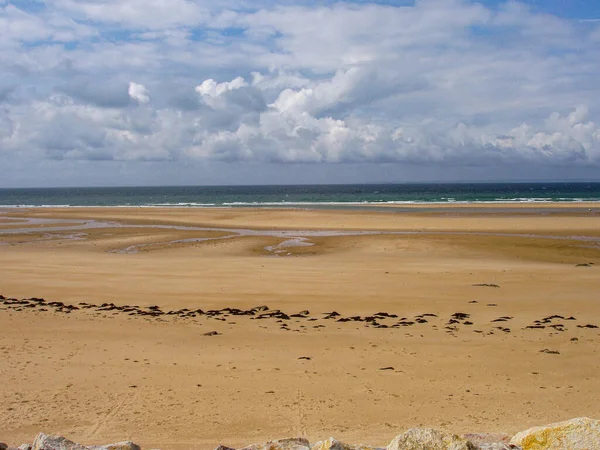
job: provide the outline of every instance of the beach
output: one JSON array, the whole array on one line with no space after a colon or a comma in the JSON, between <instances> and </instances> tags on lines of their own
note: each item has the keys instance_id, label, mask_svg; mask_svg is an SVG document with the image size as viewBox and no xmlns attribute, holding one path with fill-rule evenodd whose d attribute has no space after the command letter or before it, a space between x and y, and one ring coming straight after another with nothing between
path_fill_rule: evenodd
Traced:
<instances>
[{"instance_id":1,"label":"beach","mask_svg":"<svg viewBox=\"0 0 600 450\"><path fill-rule=\"evenodd\" d=\"M16 299L40 298L79 309L0 302L0 350L2 354L0 396L5 401L0 440L15 444L29 441L38 431L55 432L87 444L131 439L145 448L180 449L211 449L220 444L236 446L293 436L321 439L332 436L342 440L383 446L408 427L429 426L455 432L514 432L536 425L582 416L600 417L600 303L600 209L597 203L552 204L437 205L350 209L184 208L7 208L0 213L0 295ZM164 314L150 315L150 307L156 307Z\"/></svg>"}]
</instances>

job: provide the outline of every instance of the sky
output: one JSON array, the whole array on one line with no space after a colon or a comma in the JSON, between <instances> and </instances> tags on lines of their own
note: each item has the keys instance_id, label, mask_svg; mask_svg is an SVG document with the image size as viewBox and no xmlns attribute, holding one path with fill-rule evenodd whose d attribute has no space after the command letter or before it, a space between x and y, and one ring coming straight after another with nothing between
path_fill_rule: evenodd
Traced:
<instances>
[{"instance_id":1,"label":"sky","mask_svg":"<svg viewBox=\"0 0 600 450\"><path fill-rule=\"evenodd\" d=\"M497 0L381 0L375 1L279 0L0 0L0 187L348 183L470 181L600 180L600 3L596 0L530 0L521 2Z\"/></svg>"}]
</instances>

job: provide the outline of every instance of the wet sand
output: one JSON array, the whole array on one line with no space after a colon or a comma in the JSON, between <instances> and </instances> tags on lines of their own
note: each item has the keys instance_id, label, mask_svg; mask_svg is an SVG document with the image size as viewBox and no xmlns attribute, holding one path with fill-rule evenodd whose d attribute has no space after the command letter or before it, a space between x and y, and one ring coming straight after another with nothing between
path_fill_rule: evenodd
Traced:
<instances>
[{"instance_id":1,"label":"wet sand","mask_svg":"<svg viewBox=\"0 0 600 450\"><path fill-rule=\"evenodd\" d=\"M30 440L38 431L57 432L84 443L100 443L130 438L148 448L209 449L220 443L235 446L289 436L306 436L312 441L331 436L351 442L383 445L411 426L432 426L456 432L495 431L511 433L535 425L581 416L600 417L600 339L600 275L600 213L596 205L578 205L465 207L378 211L320 210L103 208L15 210L0 216L0 294L17 299L37 297L66 306L0 301L1 396L5 403L0 439L16 445ZM241 315L222 308L237 308L245 312L259 305L270 309ZM150 315L150 306L157 306L162 314ZM36 220L16 222L7 217Z\"/></svg>"}]
</instances>

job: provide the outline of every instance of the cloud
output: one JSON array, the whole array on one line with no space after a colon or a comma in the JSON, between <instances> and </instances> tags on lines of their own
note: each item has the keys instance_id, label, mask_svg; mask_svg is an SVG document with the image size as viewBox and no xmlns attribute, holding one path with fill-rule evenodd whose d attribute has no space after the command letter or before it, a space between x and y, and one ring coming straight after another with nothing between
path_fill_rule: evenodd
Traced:
<instances>
[{"instance_id":1,"label":"cloud","mask_svg":"<svg viewBox=\"0 0 600 450\"><path fill-rule=\"evenodd\" d=\"M524 123L509 129L499 129L493 133L482 127L432 120L405 123L400 126L394 122L376 122L355 115L340 119L314 116L303 108L295 109L274 104L257 107L227 96L248 88L248 83L238 80L231 84L222 84L236 89L220 89L220 104L201 112L178 110L169 107L159 110L131 108L125 110L80 103L67 95L54 95L47 100L3 112L2 133L5 144L15 148L34 147L51 159L160 160L176 160L188 158L199 160L250 161L273 163L378 163L419 164L438 163L473 165L516 163L600 165L600 127L590 120L588 108L582 105L567 114L554 113L537 126ZM132 83L129 90L132 97L143 102L149 97L143 85Z\"/></svg>"},{"instance_id":2,"label":"cloud","mask_svg":"<svg viewBox=\"0 0 600 450\"><path fill-rule=\"evenodd\" d=\"M71 42L80 39L90 38L97 34L93 28L80 23L66 16L51 12L47 12L37 15L25 11L12 4L8 4L4 6L0 5L0 48L22 43L34 43L40 41L47 41L55 43Z\"/></svg>"},{"instance_id":3,"label":"cloud","mask_svg":"<svg viewBox=\"0 0 600 450\"><path fill-rule=\"evenodd\" d=\"M12 161L54 161L125 161L130 163L152 161L210 164L346 165L409 165L427 168L484 168L493 175L514 164L578 169L599 167L600 76L599 27L594 23L574 21L533 10L518 2L502 2L494 9L470 0L421 0L402 6L344 2L244 2L231 0L218 4L201 0L141 1L50 0L33 9L0 3L0 141L3 154Z\"/></svg>"},{"instance_id":4,"label":"cloud","mask_svg":"<svg viewBox=\"0 0 600 450\"><path fill-rule=\"evenodd\" d=\"M9 99L9 97L13 92L15 90L15 86L13 85L0 85L0 104Z\"/></svg>"},{"instance_id":5,"label":"cloud","mask_svg":"<svg viewBox=\"0 0 600 450\"><path fill-rule=\"evenodd\" d=\"M233 80L229 82L218 83L212 79L205 80L202 84L198 85L195 89L197 93L203 96L216 97L231 91L247 86L247 84L242 77L238 77Z\"/></svg>"},{"instance_id":6,"label":"cloud","mask_svg":"<svg viewBox=\"0 0 600 450\"><path fill-rule=\"evenodd\" d=\"M123 108L130 104L134 96L130 93L132 88L125 82L118 80L101 80L91 77L76 77L58 88L58 90L81 102L109 108Z\"/></svg>"},{"instance_id":7,"label":"cloud","mask_svg":"<svg viewBox=\"0 0 600 450\"><path fill-rule=\"evenodd\" d=\"M75 17L102 23L109 23L137 29L158 29L176 26L193 25L200 23L206 15L206 9L196 2L184 0L111 0L99 2L94 0L55 0L50 2L58 9Z\"/></svg>"},{"instance_id":8,"label":"cloud","mask_svg":"<svg viewBox=\"0 0 600 450\"><path fill-rule=\"evenodd\" d=\"M243 124L235 131L206 133L187 154L195 157L232 160L237 159L284 163L417 163L421 164L434 163L477 165L526 162L548 164L600 164L600 127L589 120L586 106L580 106L566 116L554 112L541 127L536 127L523 123L517 127L490 134L487 130L461 123L450 125L441 121L428 120L416 123L409 122L399 127L392 123L377 123L354 116L342 120L329 117L315 117L306 110L306 91L300 90L293 93L282 94L270 108L262 113L257 125ZM296 99L299 93L302 107L296 108L294 101L281 101L282 97Z\"/></svg>"},{"instance_id":9,"label":"cloud","mask_svg":"<svg viewBox=\"0 0 600 450\"><path fill-rule=\"evenodd\" d=\"M600 127L593 122L588 120L589 112L587 106L581 105L566 116L562 116L558 113L553 113L547 120L544 127L540 130L536 130L529 126L524 124L510 131L508 135L494 139L490 143L500 149L514 149L534 161L544 159L557 163L582 162L600 163Z\"/></svg>"},{"instance_id":10,"label":"cloud","mask_svg":"<svg viewBox=\"0 0 600 450\"><path fill-rule=\"evenodd\" d=\"M128 92L129 96L134 100L140 103L148 103L150 100L149 92L145 86L138 84L134 82L130 82Z\"/></svg>"}]
</instances>

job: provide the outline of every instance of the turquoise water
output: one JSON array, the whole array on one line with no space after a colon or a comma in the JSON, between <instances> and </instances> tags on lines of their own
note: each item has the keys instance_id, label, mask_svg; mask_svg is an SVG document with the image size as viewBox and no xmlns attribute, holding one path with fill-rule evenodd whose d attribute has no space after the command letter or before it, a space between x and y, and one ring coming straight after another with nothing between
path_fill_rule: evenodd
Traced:
<instances>
[{"instance_id":1,"label":"turquoise water","mask_svg":"<svg viewBox=\"0 0 600 450\"><path fill-rule=\"evenodd\" d=\"M355 185L249 186L227 186L131 187L81 188L44 188L0 189L0 206L164 206L201 207L220 206L224 207L269 206L299 207L310 206L341 206L379 204L444 203L513 202L565 202L600 201L600 183L488 183L482 184L409 184Z\"/></svg>"}]
</instances>

